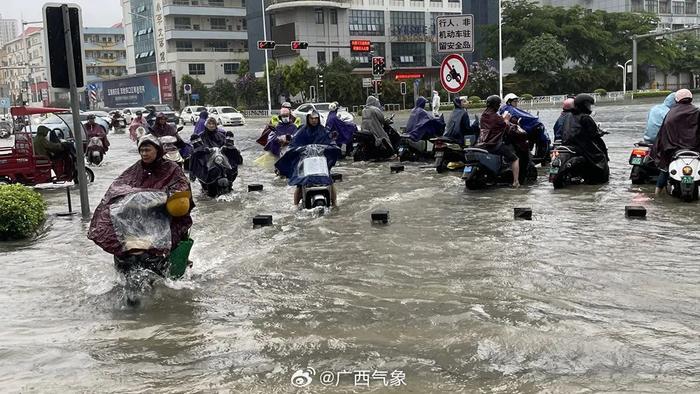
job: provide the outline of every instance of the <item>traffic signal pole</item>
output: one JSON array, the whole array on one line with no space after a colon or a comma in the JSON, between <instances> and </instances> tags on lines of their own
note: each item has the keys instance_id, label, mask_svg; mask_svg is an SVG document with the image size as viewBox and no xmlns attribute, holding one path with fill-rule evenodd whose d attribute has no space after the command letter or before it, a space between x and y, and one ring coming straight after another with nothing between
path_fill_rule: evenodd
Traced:
<instances>
[{"instance_id":1,"label":"traffic signal pole","mask_svg":"<svg viewBox=\"0 0 700 394\"><path fill-rule=\"evenodd\" d=\"M266 81L267 90L268 110L268 117L271 117L271 94L269 72L268 53L266 48L264 52L265 54L265 59ZM264 40L267 41L265 8L265 1L261 0L263 26Z\"/></svg>"}]
</instances>

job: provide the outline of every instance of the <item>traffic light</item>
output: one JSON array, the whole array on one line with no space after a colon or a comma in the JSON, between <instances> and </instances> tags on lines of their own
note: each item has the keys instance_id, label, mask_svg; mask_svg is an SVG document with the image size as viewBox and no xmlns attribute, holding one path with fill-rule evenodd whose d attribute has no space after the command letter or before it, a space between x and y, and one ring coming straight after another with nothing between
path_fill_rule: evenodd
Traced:
<instances>
[{"instance_id":1,"label":"traffic light","mask_svg":"<svg viewBox=\"0 0 700 394\"><path fill-rule=\"evenodd\" d=\"M299 41L292 41L291 44L291 48L292 50L296 50L307 49L309 44L307 43L309 42Z\"/></svg>"},{"instance_id":2,"label":"traffic light","mask_svg":"<svg viewBox=\"0 0 700 394\"><path fill-rule=\"evenodd\" d=\"M373 57L372 60L372 74L375 76L383 76L385 73L385 61L384 57Z\"/></svg>"},{"instance_id":3,"label":"traffic light","mask_svg":"<svg viewBox=\"0 0 700 394\"><path fill-rule=\"evenodd\" d=\"M401 82L400 85L400 91L402 95L406 95L407 93L407 87L406 82Z\"/></svg>"},{"instance_id":4,"label":"traffic light","mask_svg":"<svg viewBox=\"0 0 700 394\"><path fill-rule=\"evenodd\" d=\"M274 49L276 45L275 41L258 41L258 49L261 50Z\"/></svg>"},{"instance_id":5,"label":"traffic light","mask_svg":"<svg viewBox=\"0 0 700 394\"><path fill-rule=\"evenodd\" d=\"M323 76L321 73L318 77L319 90L320 89L324 87L324 83Z\"/></svg>"},{"instance_id":6,"label":"traffic light","mask_svg":"<svg viewBox=\"0 0 700 394\"><path fill-rule=\"evenodd\" d=\"M381 95L382 93L382 81L380 80L375 80L373 81L375 93L378 95Z\"/></svg>"}]
</instances>

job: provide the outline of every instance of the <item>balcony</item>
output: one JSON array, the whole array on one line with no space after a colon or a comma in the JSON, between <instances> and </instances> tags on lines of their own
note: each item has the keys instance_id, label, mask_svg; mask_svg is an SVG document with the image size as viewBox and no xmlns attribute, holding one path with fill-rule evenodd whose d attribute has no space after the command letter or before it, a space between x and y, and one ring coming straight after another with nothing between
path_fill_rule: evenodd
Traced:
<instances>
[{"instance_id":1,"label":"balcony","mask_svg":"<svg viewBox=\"0 0 700 394\"><path fill-rule=\"evenodd\" d=\"M267 12L286 9L303 7L326 8L340 8L349 9L354 1L352 0L339 0L335 1L321 0L266 0L265 3Z\"/></svg>"},{"instance_id":2,"label":"balcony","mask_svg":"<svg viewBox=\"0 0 700 394\"><path fill-rule=\"evenodd\" d=\"M232 40L248 40L248 35L246 31L209 30L190 30L183 27L182 29L178 28L172 29L166 29L165 35L167 40L175 39L198 40L219 40L223 39Z\"/></svg>"},{"instance_id":3,"label":"balcony","mask_svg":"<svg viewBox=\"0 0 700 394\"><path fill-rule=\"evenodd\" d=\"M205 16L228 17L246 17L246 8L242 7L221 7L197 5L180 5L173 4L163 6L163 15L167 17L168 15L177 16Z\"/></svg>"}]
</instances>

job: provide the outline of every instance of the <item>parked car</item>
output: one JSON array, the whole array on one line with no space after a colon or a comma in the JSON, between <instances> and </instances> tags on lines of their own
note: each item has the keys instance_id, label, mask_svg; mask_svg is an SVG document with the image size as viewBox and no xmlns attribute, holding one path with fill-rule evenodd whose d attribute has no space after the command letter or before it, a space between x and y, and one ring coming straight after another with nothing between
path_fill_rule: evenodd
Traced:
<instances>
[{"instance_id":1,"label":"parked car","mask_svg":"<svg viewBox=\"0 0 700 394\"><path fill-rule=\"evenodd\" d=\"M132 121L135 116L135 112L138 111L142 111L143 114L144 112L144 117L147 111L146 108L142 107L130 107L122 109L122 113L127 123L127 126L131 124Z\"/></svg>"},{"instance_id":2,"label":"parked car","mask_svg":"<svg viewBox=\"0 0 700 394\"><path fill-rule=\"evenodd\" d=\"M209 117L212 117L216 119L218 124L225 126L241 126L245 125L245 118L238 110L233 107L227 106L221 106L217 107L212 107L208 109Z\"/></svg>"},{"instance_id":3,"label":"parked car","mask_svg":"<svg viewBox=\"0 0 700 394\"><path fill-rule=\"evenodd\" d=\"M304 124L306 120L306 116L313 110L316 110L320 115L321 124L325 126L329 111L329 107L331 103L306 103L301 105L292 111L292 114L296 117L301 119ZM350 113L343 107L338 108L338 115L343 121L350 122L354 122L354 116Z\"/></svg>"},{"instance_id":4,"label":"parked car","mask_svg":"<svg viewBox=\"0 0 700 394\"><path fill-rule=\"evenodd\" d=\"M154 108L156 113L163 113L167 117L167 121L175 124L179 124L179 116L169 105L165 104L148 104L144 106L149 113ZM145 117L148 114L144 114Z\"/></svg>"},{"instance_id":5,"label":"parked car","mask_svg":"<svg viewBox=\"0 0 700 394\"><path fill-rule=\"evenodd\" d=\"M179 116L181 121L183 125L186 125L187 123L194 124L198 121L200 112L207 110L204 106L187 106L181 111Z\"/></svg>"}]
</instances>

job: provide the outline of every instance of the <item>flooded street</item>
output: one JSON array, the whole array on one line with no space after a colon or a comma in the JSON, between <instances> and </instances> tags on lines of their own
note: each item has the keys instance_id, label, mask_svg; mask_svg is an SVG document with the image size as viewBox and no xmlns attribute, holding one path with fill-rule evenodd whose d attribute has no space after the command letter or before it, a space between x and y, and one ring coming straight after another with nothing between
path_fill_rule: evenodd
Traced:
<instances>
[{"instance_id":1,"label":"flooded street","mask_svg":"<svg viewBox=\"0 0 700 394\"><path fill-rule=\"evenodd\" d=\"M157 282L138 309L124 306L123 286L110 257L86 238L88 223L54 214L67 211L65 189L43 191L51 214L43 234L31 241L0 244L0 260L5 270L0 278L0 392L203 392L221 390L264 393L306 391L372 392L580 392L599 391L700 392L700 205L653 195L653 185L634 186L630 184L628 159L633 143L641 139L649 106L597 107L595 118L611 134L605 137L610 151L611 182L603 186L577 186L554 191L542 168L537 184L515 190L506 188L467 192L459 173L439 174L424 164L407 163L405 173L391 174L388 163L341 163L333 171L344 175L338 185L338 208L321 217L292 208L292 189L270 172L251 163L263 150L255 142L265 121L251 118L246 127L233 129L244 158L232 194L211 200L194 184L193 268L181 282ZM110 135L111 147L104 165L95 168L96 182L88 187L93 211L112 181L139 156L127 135ZM369 377L369 387L355 385L356 371L387 372L403 371L406 385L384 386L382 379ZM290 384L293 373L313 367L312 382L303 390ZM626 220L624 205L642 205L648 208L647 220ZM384 227L370 224L370 212L378 208L390 210L390 223ZM533 207L533 221L513 221L513 207ZM257 214L272 214L274 226L252 229L252 218ZM550 131L560 111L551 109L539 112ZM328 387L318 380L325 370L340 380ZM263 183L264 191L247 193L248 183ZM73 190L74 209L79 210L78 189Z\"/></svg>"}]
</instances>

